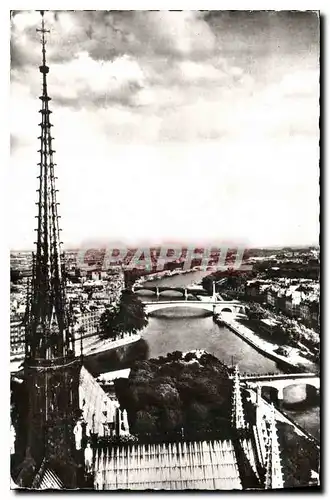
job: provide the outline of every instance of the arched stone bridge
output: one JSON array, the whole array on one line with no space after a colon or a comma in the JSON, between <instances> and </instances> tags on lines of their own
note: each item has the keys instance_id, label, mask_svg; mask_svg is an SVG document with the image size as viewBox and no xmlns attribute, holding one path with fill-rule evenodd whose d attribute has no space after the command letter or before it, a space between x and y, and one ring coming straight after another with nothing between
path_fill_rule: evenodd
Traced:
<instances>
[{"instance_id":1,"label":"arched stone bridge","mask_svg":"<svg viewBox=\"0 0 330 500\"><path fill-rule=\"evenodd\" d=\"M237 301L230 301L232 302L224 301L202 301L187 300L183 301L166 301L148 302L144 302L145 308L147 314L151 314L156 311L160 310L176 308L190 308L208 311L214 314L217 314L226 312L234 314L244 313L245 309L243 305Z\"/></svg>"},{"instance_id":2,"label":"arched stone bridge","mask_svg":"<svg viewBox=\"0 0 330 500\"><path fill-rule=\"evenodd\" d=\"M289 387L295 385L304 385L307 387L313 387L316 393L320 390L320 379L318 375L314 373L300 373L294 374L290 374L283 374L261 375L248 375L240 377L241 382L245 382L248 387L253 387L255 388L259 386L262 389L266 387L277 390L277 400L284 400L284 390Z\"/></svg>"},{"instance_id":3,"label":"arched stone bridge","mask_svg":"<svg viewBox=\"0 0 330 500\"><path fill-rule=\"evenodd\" d=\"M196 289L196 287L190 287L189 285L186 287L181 287L179 286L175 287L165 286L161 286L149 285L151 286L136 285L133 289L134 293L141 291L148 291L152 292L158 297L164 292L178 292L182 294L182 296L187 297L188 294L194 294L192 295L198 294L205 293L204 289L203 288L199 289Z\"/></svg>"}]
</instances>

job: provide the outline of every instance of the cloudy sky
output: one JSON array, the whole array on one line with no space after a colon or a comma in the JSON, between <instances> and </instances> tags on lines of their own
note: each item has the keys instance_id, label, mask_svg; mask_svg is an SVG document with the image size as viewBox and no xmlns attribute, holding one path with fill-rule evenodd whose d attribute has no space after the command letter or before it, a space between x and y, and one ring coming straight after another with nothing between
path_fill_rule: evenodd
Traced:
<instances>
[{"instance_id":1,"label":"cloudy sky","mask_svg":"<svg viewBox=\"0 0 330 500\"><path fill-rule=\"evenodd\" d=\"M83 242L116 240L134 243L145 241L156 243L167 241L232 242L248 246L310 244L318 242L319 188L319 104L319 28L317 14L278 12L108 12L69 11L44 14L50 32L47 50L50 69L48 87L52 105L60 207L63 240L66 246L75 246ZM37 195L39 115L41 81L38 69L41 55L39 36L35 30L40 21L38 12L18 12L12 17L11 40L11 150L10 189L12 194L10 243L12 248L31 248L35 237L34 233Z\"/></svg>"}]
</instances>

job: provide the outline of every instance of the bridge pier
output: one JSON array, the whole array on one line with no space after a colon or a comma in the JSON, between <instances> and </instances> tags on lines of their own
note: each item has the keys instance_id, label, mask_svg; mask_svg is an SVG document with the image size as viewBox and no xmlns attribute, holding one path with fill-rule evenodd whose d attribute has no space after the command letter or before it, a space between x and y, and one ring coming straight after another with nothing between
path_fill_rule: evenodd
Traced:
<instances>
[{"instance_id":1,"label":"bridge pier","mask_svg":"<svg viewBox=\"0 0 330 500\"><path fill-rule=\"evenodd\" d=\"M184 292L184 294L185 300L188 300L188 291L185 287Z\"/></svg>"},{"instance_id":2,"label":"bridge pier","mask_svg":"<svg viewBox=\"0 0 330 500\"><path fill-rule=\"evenodd\" d=\"M156 287L156 295L158 299L160 295L159 289L160 288Z\"/></svg>"},{"instance_id":3,"label":"bridge pier","mask_svg":"<svg viewBox=\"0 0 330 500\"><path fill-rule=\"evenodd\" d=\"M277 396L279 401L283 401L284 397L284 389L283 387L279 387L278 389L278 393Z\"/></svg>"}]
</instances>

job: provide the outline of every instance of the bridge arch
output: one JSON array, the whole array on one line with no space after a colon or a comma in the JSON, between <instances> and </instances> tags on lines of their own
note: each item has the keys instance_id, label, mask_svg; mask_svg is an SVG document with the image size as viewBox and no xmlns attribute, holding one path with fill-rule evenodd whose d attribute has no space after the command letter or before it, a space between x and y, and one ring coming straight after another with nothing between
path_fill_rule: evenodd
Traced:
<instances>
[{"instance_id":1,"label":"bridge arch","mask_svg":"<svg viewBox=\"0 0 330 500\"><path fill-rule=\"evenodd\" d=\"M300 405L304 403L312 404L317 402L319 397L319 388L317 383L312 383L301 381L297 383L293 383L283 388L283 402L287 407L292 406Z\"/></svg>"},{"instance_id":2,"label":"bridge arch","mask_svg":"<svg viewBox=\"0 0 330 500\"><path fill-rule=\"evenodd\" d=\"M226 306L222 308L220 312L223 313L230 312L228 313L233 313L234 311L232 307L231 307Z\"/></svg>"},{"instance_id":3,"label":"bridge arch","mask_svg":"<svg viewBox=\"0 0 330 500\"><path fill-rule=\"evenodd\" d=\"M319 395L320 381L319 377L313 374L295 374L291 375L279 374L275 374L268 377L266 374L265 376L249 377L254 387L260 387L262 396L273 402L280 402L289 407L307 403L312 404L318 402Z\"/></svg>"},{"instance_id":4,"label":"bridge arch","mask_svg":"<svg viewBox=\"0 0 330 500\"><path fill-rule=\"evenodd\" d=\"M155 295L156 293L156 289L148 287L138 287L140 288L136 288L134 291L135 294L140 295L141 293L146 291L150 293L150 295ZM141 294L144 295L144 293Z\"/></svg>"},{"instance_id":5,"label":"bridge arch","mask_svg":"<svg viewBox=\"0 0 330 500\"><path fill-rule=\"evenodd\" d=\"M236 314L240 304L235 303L217 302L211 300L209 301L195 300L188 298L188 300L172 300L152 302L145 302L145 311L149 314L161 309L176 308L191 308L198 309L211 312L212 313L221 313L222 310L228 308L229 313Z\"/></svg>"},{"instance_id":6,"label":"bridge arch","mask_svg":"<svg viewBox=\"0 0 330 500\"><path fill-rule=\"evenodd\" d=\"M279 399L279 392L277 388L272 385L268 385L264 384L261 388L261 395L264 399L268 400L273 403L278 403Z\"/></svg>"},{"instance_id":7,"label":"bridge arch","mask_svg":"<svg viewBox=\"0 0 330 500\"><path fill-rule=\"evenodd\" d=\"M159 288L159 295L161 296L163 293L170 292L177 294L181 294L181 296L185 296L185 291L184 289L176 288L167 288L161 287L163 288Z\"/></svg>"},{"instance_id":8,"label":"bridge arch","mask_svg":"<svg viewBox=\"0 0 330 500\"><path fill-rule=\"evenodd\" d=\"M180 301L174 302L175 301L166 303L159 302L155 302L150 304L146 304L146 312L150 315L157 311L168 309L185 308L189 308L202 310L208 312L213 312L213 306L209 304L206 304L202 302L195 303L191 301Z\"/></svg>"},{"instance_id":9,"label":"bridge arch","mask_svg":"<svg viewBox=\"0 0 330 500\"><path fill-rule=\"evenodd\" d=\"M315 401L315 403L319 402L320 394L320 390L318 386L318 389L315 385L307 384L306 385L306 390L307 400L314 403Z\"/></svg>"}]
</instances>

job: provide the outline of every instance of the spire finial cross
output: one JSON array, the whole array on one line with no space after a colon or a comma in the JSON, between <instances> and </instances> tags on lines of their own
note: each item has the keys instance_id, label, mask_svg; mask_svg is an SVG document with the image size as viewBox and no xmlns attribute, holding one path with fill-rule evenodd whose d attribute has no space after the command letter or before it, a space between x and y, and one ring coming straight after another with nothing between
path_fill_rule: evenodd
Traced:
<instances>
[{"instance_id":1,"label":"spire finial cross","mask_svg":"<svg viewBox=\"0 0 330 500\"><path fill-rule=\"evenodd\" d=\"M40 11L40 13L42 17L42 21L41 28L37 28L36 31L39 32L43 33L43 38L45 33L50 33L50 30L45 29L44 16L44 11L42 11L44 10Z\"/></svg>"},{"instance_id":2,"label":"spire finial cross","mask_svg":"<svg viewBox=\"0 0 330 500\"><path fill-rule=\"evenodd\" d=\"M50 30L46 29L45 30L44 15L44 11L40 11L42 18L41 28L37 28L36 31L42 33L41 41L42 45L42 66L39 67L41 73L45 74L48 73L48 68L46 65L46 46L45 33L50 33ZM45 81L44 83L44 87L46 85Z\"/></svg>"}]
</instances>

